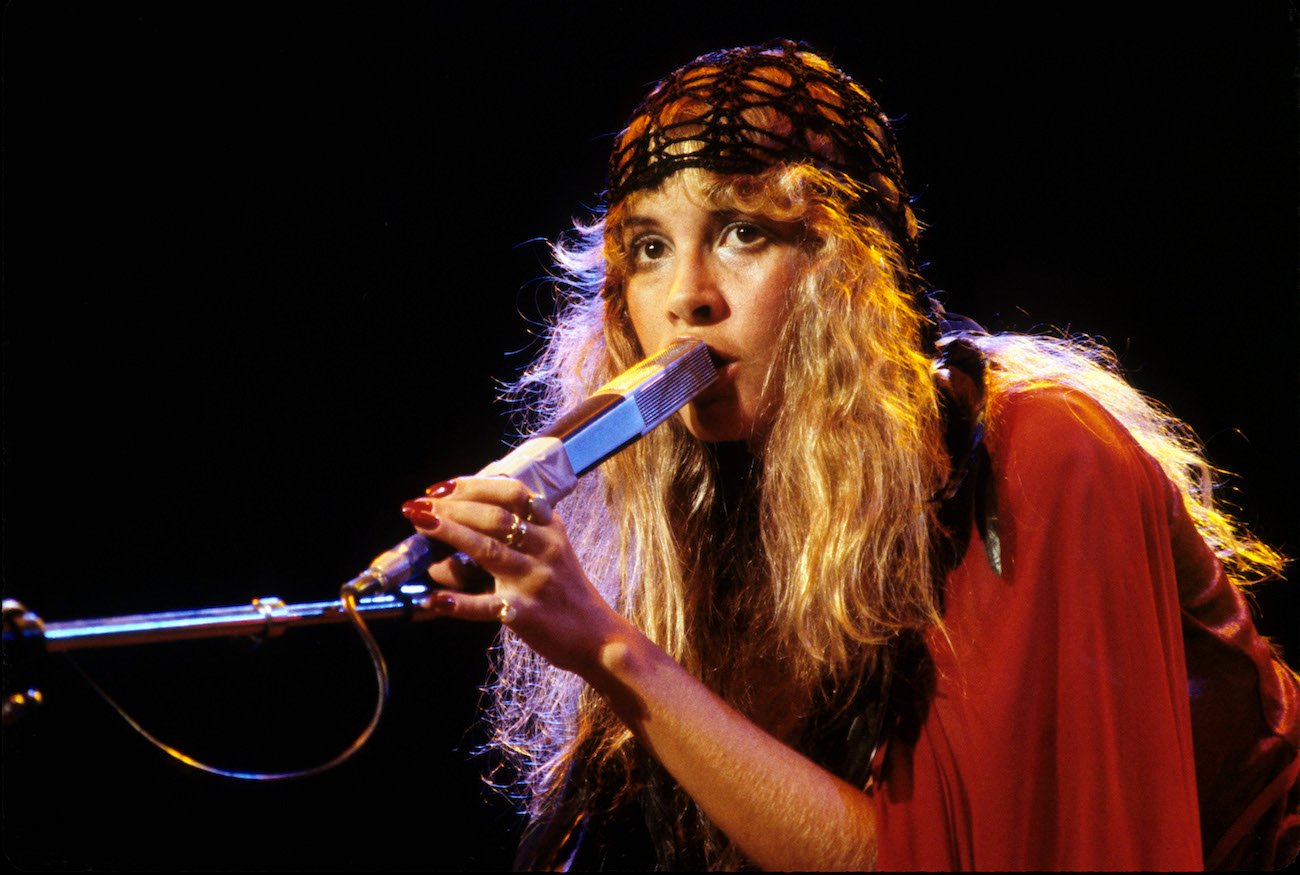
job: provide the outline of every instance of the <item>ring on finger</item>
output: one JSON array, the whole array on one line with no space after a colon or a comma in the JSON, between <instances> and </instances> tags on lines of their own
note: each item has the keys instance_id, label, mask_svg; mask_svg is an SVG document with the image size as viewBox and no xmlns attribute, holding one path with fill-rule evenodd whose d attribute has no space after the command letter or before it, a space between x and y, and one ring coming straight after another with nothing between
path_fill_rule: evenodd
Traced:
<instances>
[{"instance_id":1,"label":"ring on finger","mask_svg":"<svg viewBox=\"0 0 1300 875\"><path fill-rule=\"evenodd\" d=\"M548 501L544 495L530 493L526 501L524 509L524 521L528 523L535 523L546 526L551 521L552 510Z\"/></svg>"},{"instance_id":2,"label":"ring on finger","mask_svg":"<svg viewBox=\"0 0 1300 875\"><path fill-rule=\"evenodd\" d=\"M507 547L516 548L527 534L527 523L517 514L512 514L512 522L509 530L503 540Z\"/></svg>"},{"instance_id":3,"label":"ring on finger","mask_svg":"<svg viewBox=\"0 0 1300 875\"><path fill-rule=\"evenodd\" d=\"M497 612L497 616L500 622L507 625L515 619L517 615L517 609L503 598Z\"/></svg>"}]
</instances>

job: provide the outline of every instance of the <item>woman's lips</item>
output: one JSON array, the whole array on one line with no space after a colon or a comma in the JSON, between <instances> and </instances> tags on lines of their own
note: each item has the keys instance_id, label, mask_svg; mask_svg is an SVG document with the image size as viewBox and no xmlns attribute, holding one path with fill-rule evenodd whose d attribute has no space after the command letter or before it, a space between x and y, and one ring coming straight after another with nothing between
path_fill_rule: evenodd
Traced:
<instances>
[{"instance_id":1,"label":"woman's lips","mask_svg":"<svg viewBox=\"0 0 1300 875\"><path fill-rule=\"evenodd\" d=\"M715 362L718 366L718 376L700 395L696 396L696 401L708 401L728 392L734 384L735 375L739 367L738 361L721 358L715 358Z\"/></svg>"},{"instance_id":2,"label":"woman's lips","mask_svg":"<svg viewBox=\"0 0 1300 875\"><path fill-rule=\"evenodd\" d=\"M703 394L712 394L718 390L720 386L733 380L739 365L737 358L729 353L719 350L708 344L707 349L712 362L718 372L718 378ZM685 340L699 340L700 338L687 335L678 338L673 342L679 342Z\"/></svg>"},{"instance_id":3,"label":"woman's lips","mask_svg":"<svg viewBox=\"0 0 1300 875\"><path fill-rule=\"evenodd\" d=\"M722 369L736 362L736 357L720 351L711 346L707 346L708 353L715 367Z\"/></svg>"},{"instance_id":4,"label":"woman's lips","mask_svg":"<svg viewBox=\"0 0 1300 875\"><path fill-rule=\"evenodd\" d=\"M725 379L734 375L738 365L738 361L733 357L710 348L709 350L712 362L717 369L719 374L719 381Z\"/></svg>"}]
</instances>

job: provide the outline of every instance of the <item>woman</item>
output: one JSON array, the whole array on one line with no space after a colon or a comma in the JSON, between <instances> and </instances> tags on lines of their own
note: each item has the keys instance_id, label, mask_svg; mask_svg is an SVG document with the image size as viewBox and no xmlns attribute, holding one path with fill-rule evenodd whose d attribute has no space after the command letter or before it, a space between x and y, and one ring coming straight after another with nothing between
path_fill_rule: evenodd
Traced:
<instances>
[{"instance_id":1,"label":"woman","mask_svg":"<svg viewBox=\"0 0 1300 875\"><path fill-rule=\"evenodd\" d=\"M432 569L446 616L506 624L493 697L494 741L534 817L519 857L523 867L898 868L1187 868L1284 864L1300 839L1297 681L1255 632L1236 583L1279 573L1284 560L1212 506L1206 466L1184 429L1116 376L1108 352L1080 342L984 334L968 323L945 321L916 276L916 227L887 119L863 89L822 58L783 42L707 55L673 73L649 95L617 142L604 217L556 249L571 286L543 357L520 384L537 426L675 337L704 339L721 363L721 379L673 420L587 478L557 513L513 480L467 477L438 484L402 509L419 531L453 545L496 579L489 594L461 588L473 569L453 561Z\"/></svg>"}]
</instances>

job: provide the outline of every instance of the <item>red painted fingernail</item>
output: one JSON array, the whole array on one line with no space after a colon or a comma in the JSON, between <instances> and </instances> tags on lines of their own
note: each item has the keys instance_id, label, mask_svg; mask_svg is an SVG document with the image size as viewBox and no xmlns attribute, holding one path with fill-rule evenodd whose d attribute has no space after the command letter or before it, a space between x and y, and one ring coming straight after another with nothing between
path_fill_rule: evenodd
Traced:
<instances>
[{"instance_id":1,"label":"red painted fingernail","mask_svg":"<svg viewBox=\"0 0 1300 875\"><path fill-rule=\"evenodd\" d=\"M445 480L428 487L425 491L425 495L435 498L441 498L453 492L457 482L454 480Z\"/></svg>"},{"instance_id":2,"label":"red painted fingernail","mask_svg":"<svg viewBox=\"0 0 1300 875\"><path fill-rule=\"evenodd\" d=\"M431 504L428 499L415 499L406 502L401 506L401 511L408 520L418 527L428 529L437 527L440 521L432 511Z\"/></svg>"},{"instance_id":3,"label":"red painted fingernail","mask_svg":"<svg viewBox=\"0 0 1300 875\"><path fill-rule=\"evenodd\" d=\"M428 512L432 511L432 503L426 498L418 498L404 502L401 507L401 512L405 515L409 517L411 513L419 511Z\"/></svg>"}]
</instances>

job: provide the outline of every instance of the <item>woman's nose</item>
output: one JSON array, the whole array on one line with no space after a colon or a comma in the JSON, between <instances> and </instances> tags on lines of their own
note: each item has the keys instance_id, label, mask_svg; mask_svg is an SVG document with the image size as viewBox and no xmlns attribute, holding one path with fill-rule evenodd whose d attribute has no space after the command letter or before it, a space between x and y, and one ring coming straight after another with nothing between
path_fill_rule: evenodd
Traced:
<instances>
[{"instance_id":1,"label":"woman's nose","mask_svg":"<svg viewBox=\"0 0 1300 875\"><path fill-rule=\"evenodd\" d=\"M688 325L714 324L727 316L726 302L718 283L716 272L706 253L684 253L678 258L667 302L668 313L671 320Z\"/></svg>"}]
</instances>

